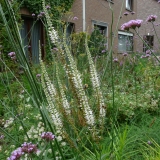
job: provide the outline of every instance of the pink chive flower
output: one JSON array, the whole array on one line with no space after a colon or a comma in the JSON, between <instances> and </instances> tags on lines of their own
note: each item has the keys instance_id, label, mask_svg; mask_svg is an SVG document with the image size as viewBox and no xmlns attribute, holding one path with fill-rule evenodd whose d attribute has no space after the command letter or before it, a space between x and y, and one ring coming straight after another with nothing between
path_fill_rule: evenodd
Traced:
<instances>
[{"instance_id":1,"label":"pink chive flower","mask_svg":"<svg viewBox=\"0 0 160 160\"><path fill-rule=\"evenodd\" d=\"M73 17L73 20L78 20L78 17Z\"/></svg>"},{"instance_id":2,"label":"pink chive flower","mask_svg":"<svg viewBox=\"0 0 160 160\"><path fill-rule=\"evenodd\" d=\"M33 12L32 14L33 18L35 15Z\"/></svg>"},{"instance_id":3,"label":"pink chive flower","mask_svg":"<svg viewBox=\"0 0 160 160\"><path fill-rule=\"evenodd\" d=\"M10 157L7 158L7 160L19 160L20 158L24 153L22 150L21 146L20 148L17 149L12 152Z\"/></svg>"},{"instance_id":4,"label":"pink chive flower","mask_svg":"<svg viewBox=\"0 0 160 160\"><path fill-rule=\"evenodd\" d=\"M125 16L129 15L129 12L125 12L124 14Z\"/></svg>"},{"instance_id":5,"label":"pink chive flower","mask_svg":"<svg viewBox=\"0 0 160 160\"><path fill-rule=\"evenodd\" d=\"M107 51L103 50L102 49L102 53L105 53Z\"/></svg>"},{"instance_id":6,"label":"pink chive flower","mask_svg":"<svg viewBox=\"0 0 160 160\"><path fill-rule=\"evenodd\" d=\"M33 153L37 153L38 149L37 150L37 145L33 144L30 142L31 143L23 142L25 143L21 145L22 152L30 154Z\"/></svg>"},{"instance_id":7,"label":"pink chive flower","mask_svg":"<svg viewBox=\"0 0 160 160\"><path fill-rule=\"evenodd\" d=\"M121 30L129 30L130 28L135 29L137 26L139 28L141 25L143 21L144 20L140 20L139 19L135 20L131 20L125 23L121 26Z\"/></svg>"},{"instance_id":8,"label":"pink chive flower","mask_svg":"<svg viewBox=\"0 0 160 160\"><path fill-rule=\"evenodd\" d=\"M41 134L41 138L47 141L48 142L53 140L54 138L55 140L55 134L54 136L52 132L44 132Z\"/></svg>"},{"instance_id":9,"label":"pink chive flower","mask_svg":"<svg viewBox=\"0 0 160 160\"><path fill-rule=\"evenodd\" d=\"M50 9L51 8L48 4L46 7L46 9Z\"/></svg>"},{"instance_id":10,"label":"pink chive flower","mask_svg":"<svg viewBox=\"0 0 160 160\"><path fill-rule=\"evenodd\" d=\"M154 22L156 20L157 16L155 15L149 15L146 20L146 22Z\"/></svg>"}]
</instances>

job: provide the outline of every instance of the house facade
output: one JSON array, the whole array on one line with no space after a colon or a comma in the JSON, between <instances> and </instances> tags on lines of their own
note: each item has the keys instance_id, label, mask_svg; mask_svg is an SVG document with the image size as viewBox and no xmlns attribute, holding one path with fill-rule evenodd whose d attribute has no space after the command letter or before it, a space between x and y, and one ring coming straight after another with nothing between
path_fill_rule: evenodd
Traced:
<instances>
[{"instance_id":1,"label":"house facade","mask_svg":"<svg viewBox=\"0 0 160 160\"><path fill-rule=\"evenodd\" d=\"M158 3L158 0L140 0L138 1L137 2L137 17L138 19L142 19L143 21L142 27L139 28L139 32L140 34L143 38L148 44L151 48L157 52L159 49L160 45L160 41L157 39L160 38L160 3ZM140 52L145 52L147 49L143 43L143 42L138 39L137 42L137 50ZM150 22L146 22L146 20L149 15L156 15L157 17L157 18L153 24ZM154 29L156 30L157 36L156 35Z\"/></svg>"},{"instance_id":2,"label":"house facade","mask_svg":"<svg viewBox=\"0 0 160 160\"><path fill-rule=\"evenodd\" d=\"M75 0L71 10L73 12L73 16L78 17L78 20L74 21L72 21L75 25L75 32L80 32L85 31L89 33L92 33L96 25L99 29L107 38L108 48L108 50L111 42L111 36L114 40L113 51L116 53L132 52L136 47L136 45L134 37L134 32L130 32L122 31L121 29L121 25L126 22L130 20L138 18L137 17L137 0ZM111 7L113 10L113 26L112 23L112 14ZM112 31L111 28L111 24L112 26Z\"/></svg>"},{"instance_id":3,"label":"house facade","mask_svg":"<svg viewBox=\"0 0 160 160\"><path fill-rule=\"evenodd\" d=\"M146 52L147 49L143 43L132 29L128 31L121 30L121 25L126 22L137 19L143 20L142 24L138 31L142 38L147 42L149 46L153 48L153 50L158 50L159 41L154 31L155 27L158 37L160 34L160 28L159 30L160 22L160 3L158 3L158 0L75 0L71 10L74 16L78 17L78 20L73 22L75 25L75 32L79 32L84 31L91 33L93 32L95 26L98 25L101 30L106 30L102 33L104 33L108 40L108 50L110 45L111 35L114 40L113 51L116 53L120 53L136 51L141 52ZM158 19L154 22L154 29L153 27L152 23L146 23L146 20L149 15L157 15ZM112 14L111 7L113 10L113 27L111 32Z\"/></svg>"}]
</instances>

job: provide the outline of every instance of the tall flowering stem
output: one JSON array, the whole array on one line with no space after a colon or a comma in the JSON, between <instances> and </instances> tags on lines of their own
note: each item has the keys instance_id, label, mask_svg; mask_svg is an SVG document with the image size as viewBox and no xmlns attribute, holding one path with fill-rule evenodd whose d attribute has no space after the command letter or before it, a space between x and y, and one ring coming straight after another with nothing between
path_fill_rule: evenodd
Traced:
<instances>
[{"instance_id":1,"label":"tall flowering stem","mask_svg":"<svg viewBox=\"0 0 160 160\"><path fill-rule=\"evenodd\" d=\"M65 50L66 55L65 56L60 43L58 40L58 35L57 33L52 26L52 24L49 16L47 11L45 7L45 3L44 0L43 1L43 7L45 14L48 26L50 39L51 39L52 44L56 44L59 48L61 56L63 57L67 56L67 57L69 61L69 69L70 75L72 75L71 81L73 82L76 93L78 97L80 104L79 102L79 106L83 111L83 112L86 122L88 125L93 127L95 122L95 118L94 117L93 112L90 107L88 101L87 96L86 98L85 92L83 88L81 77L79 72L78 71L72 56L70 52L66 43L66 39L64 34L63 41L65 43L63 43ZM65 68L67 65L65 61L65 63Z\"/></svg>"},{"instance_id":2,"label":"tall flowering stem","mask_svg":"<svg viewBox=\"0 0 160 160\"><path fill-rule=\"evenodd\" d=\"M59 74L58 66L56 65L57 66L56 69L56 76L58 83L58 84L60 91L60 95L63 107L64 111L66 114L66 115L70 116L71 114L70 106L69 102L68 102L65 94L64 91L63 87L60 80L59 76L58 72Z\"/></svg>"},{"instance_id":3,"label":"tall flowering stem","mask_svg":"<svg viewBox=\"0 0 160 160\"><path fill-rule=\"evenodd\" d=\"M66 36L64 33L63 42L66 54L67 57L69 62L70 70L69 69L71 76L72 74L71 81L72 81L76 92L79 100L79 106L83 111L83 112L86 122L88 125L93 127L95 123L95 118L92 110L89 105L88 100L83 87L82 82L81 76L79 72L72 56L68 47L66 43Z\"/></svg>"},{"instance_id":4,"label":"tall flowering stem","mask_svg":"<svg viewBox=\"0 0 160 160\"><path fill-rule=\"evenodd\" d=\"M57 95L56 90L54 86L51 82L49 78L48 74L45 68L45 66L41 58L41 50L39 47L39 59L42 72L41 76L41 80L42 86L44 90L44 94L45 93L48 104L48 111L50 114L54 124L55 125L56 133L62 133L63 125L61 118L61 116L58 111L58 110L55 105L56 102L55 101Z\"/></svg>"},{"instance_id":5,"label":"tall flowering stem","mask_svg":"<svg viewBox=\"0 0 160 160\"><path fill-rule=\"evenodd\" d=\"M98 107L99 111L99 116L98 118L100 125L103 125L105 120L106 111L105 109L105 105L102 93L100 88L100 84L97 73L96 69L91 56L88 46L87 42L87 38L86 36L85 42L85 46L88 59L89 63L90 73L90 77L92 84L95 95L96 96L97 96L99 104L98 105L99 109Z\"/></svg>"}]
</instances>

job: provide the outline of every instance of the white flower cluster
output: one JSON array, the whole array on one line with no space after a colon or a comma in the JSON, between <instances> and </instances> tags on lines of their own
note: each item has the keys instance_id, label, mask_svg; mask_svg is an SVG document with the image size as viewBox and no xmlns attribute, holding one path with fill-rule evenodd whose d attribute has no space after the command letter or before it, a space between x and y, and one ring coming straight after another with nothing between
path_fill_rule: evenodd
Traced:
<instances>
[{"instance_id":1,"label":"white flower cluster","mask_svg":"<svg viewBox=\"0 0 160 160\"><path fill-rule=\"evenodd\" d=\"M58 72L58 68L56 71L56 75L58 83L58 84L60 91L62 101L63 107L64 108L66 113L68 114L66 115L71 115L70 106L67 100L66 96L64 92L64 90L62 86L61 82L59 78Z\"/></svg>"},{"instance_id":2,"label":"white flower cluster","mask_svg":"<svg viewBox=\"0 0 160 160\"><path fill-rule=\"evenodd\" d=\"M29 138L34 140L37 139L39 141L41 141L41 137L40 136L42 133L43 132L45 131L44 124L41 122L39 122L37 127L33 126L32 125L30 129L27 133L27 134ZM26 142L28 140L26 136L25 135L24 139Z\"/></svg>"},{"instance_id":3,"label":"white flower cluster","mask_svg":"<svg viewBox=\"0 0 160 160\"><path fill-rule=\"evenodd\" d=\"M99 120L100 124L103 123L104 123L104 119L106 114L105 105L101 89L100 88L100 83L98 77L97 72L92 59L87 43L87 39L86 37L85 44L86 50L89 63L90 71L90 76L93 87L94 92L97 97L98 97L99 105Z\"/></svg>"},{"instance_id":4,"label":"white flower cluster","mask_svg":"<svg viewBox=\"0 0 160 160\"><path fill-rule=\"evenodd\" d=\"M50 17L47 10L45 6L45 1L43 0L42 2L44 13L45 11L45 16L47 20L48 27L48 31L51 41L53 44L57 42L58 38L58 36L57 32L52 25L50 18Z\"/></svg>"},{"instance_id":5,"label":"white flower cluster","mask_svg":"<svg viewBox=\"0 0 160 160\"><path fill-rule=\"evenodd\" d=\"M10 117L9 119L4 122L3 121L4 128L7 128L8 127L13 123L14 119L15 118Z\"/></svg>"},{"instance_id":6,"label":"white flower cluster","mask_svg":"<svg viewBox=\"0 0 160 160\"><path fill-rule=\"evenodd\" d=\"M40 57L39 55L40 64L42 72L41 78L42 86L44 90L45 95L48 103L48 107L47 109L51 116L51 117L56 129L56 132L60 132L62 135L62 132L63 124L59 113L55 105L56 101L54 100L56 100L56 96L57 96L56 90L54 86L51 82L51 80L50 80L47 72L45 68L45 66L42 60L41 59L41 50L39 47Z\"/></svg>"},{"instance_id":7,"label":"white flower cluster","mask_svg":"<svg viewBox=\"0 0 160 160\"><path fill-rule=\"evenodd\" d=\"M77 95L80 103L80 108L84 109L83 110L86 122L89 126L93 126L95 124L95 120L93 112L90 107L88 101L87 97L86 97L82 82L81 76L77 68L73 58L66 43L66 39L65 36L67 35L64 35L63 40L66 53L67 57L68 57L70 70L69 69L69 73L71 76L71 81L72 81Z\"/></svg>"}]
</instances>

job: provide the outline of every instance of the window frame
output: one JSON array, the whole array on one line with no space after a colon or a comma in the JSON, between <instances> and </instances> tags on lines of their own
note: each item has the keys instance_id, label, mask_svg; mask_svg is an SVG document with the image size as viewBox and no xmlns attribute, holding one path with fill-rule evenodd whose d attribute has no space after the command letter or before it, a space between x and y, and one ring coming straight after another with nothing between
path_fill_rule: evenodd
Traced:
<instances>
[{"instance_id":1,"label":"window frame","mask_svg":"<svg viewBox=\"0 0 160 160\"><path fill-rule=\"evenodd\" d=\"M93 26L101 26L106 28L105 35L104 35L106 38L107 42L106 49L108 49L108 23L95 20L92 20L92 31L93 29L93 32L95 27Z\"/></svg>"},{"instance_id":2,"label":"window frame","mask_svg":"<svg viewBox=\"0 0 160 160\"><path fill-rule=\"evenodd\" d=\"M26 15L21 15L21 16L23 23L22 27L20 28L20 32L24 32L21 30L25 30L24 26L26 26L26 33L28 34L24 36L26 37L22 37L22 34L21 36L22 40L26 39L27 43L25 47L26 47L26 55L29 61L32 61L30 62L37 64L35 63L39 63L39 58L37 59L34 59L33 55L34 51L31 49L33 49L32 42L32 34L33 36L32 32L34 25L38 25L38 26L40 30L40 41L41 45L42 59L44 59L45 53L44 49L45 41L45 33L43 24L39 19L35 24L34 22L34 18L30 16ZM37 54L38 53L40 52L38 50ZM39 46L38 44L38 49L39 47ZM38 54L38 58L39 56L39 54ZM39 42L37 43L39 44ZM29 46L31 47L28 47Z\"/></svg>"},{"instance_id":3,"label":"window frame","mask_svg":"<svg viewBox=\"0 0 160 160\"><path fill-rule=\"evenodd\" d=\"M132 53L134 49L134 44L133 40L134 34L132 32L128 32L118 31L118 53L122 53L127 52L128 53ZM119 50L119 35L127 36L132 37L132 50L130 51L124 50L126 51ZM127 43L126 45L125 47L128 48L126 47L127 45ZM126 43L125 41L124 43Z\"/></svg>"},{"instance_id":4,"label":"window frame","mask_svg":"<svg viewBox=\"0 0 160 160\"><path fill-rule=\"evenodd\" d=\"M133 11L133 6L134 0L126 0L126 9L130 11ZM129 6L131 7L128 7Z\"/></svg>"},{"instance_id":5,"label":"window frame","mask_svg":"<svg viewBox=\"0 0 160 160\"><path fill-rule=\"evenodd\" d=\"M143 39L152 50L154 46L154 35L145 35L144 34ZM149 49L147 48L146 47L146 46L143 42L143 52L145 52ZM149 39L148 41L147 37L149 37ZM151 38L150 37L152 37L152 41ZM145 37L146 37L146 38L145 38Z\"/></svg>"}]
</instances>

